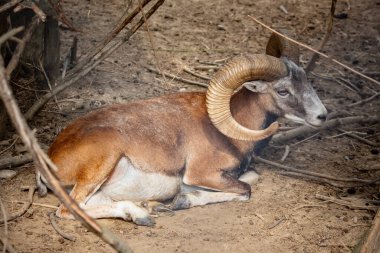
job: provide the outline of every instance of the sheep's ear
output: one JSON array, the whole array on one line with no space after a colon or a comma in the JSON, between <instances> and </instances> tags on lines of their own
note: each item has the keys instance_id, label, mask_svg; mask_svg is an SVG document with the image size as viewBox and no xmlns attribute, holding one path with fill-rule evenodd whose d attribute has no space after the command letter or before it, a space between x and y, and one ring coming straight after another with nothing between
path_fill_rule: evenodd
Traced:
<instances>
[{"instance_id":1,"label":"sheep's ear","mask_svg":"<svg viewBox=\"0 0 380 253\"><path fill-rule=\"evenodd\" d=\"M253 92L260 93L266 93L268 89L268 85L267 82L258 80L260 81L252 81L244 83L244 86L249 90Z\"/></svg>"}]
</instances>

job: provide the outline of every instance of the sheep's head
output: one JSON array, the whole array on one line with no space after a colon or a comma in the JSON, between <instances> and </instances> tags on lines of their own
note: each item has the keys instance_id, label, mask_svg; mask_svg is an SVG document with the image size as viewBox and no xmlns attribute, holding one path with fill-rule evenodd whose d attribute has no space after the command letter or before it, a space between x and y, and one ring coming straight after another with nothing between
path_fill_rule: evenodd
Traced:
<instances>
[{"instance_id":1,"label":"sheep's head","mask_svg":"<svg viewBox=\"0 0 380 253\"><path fill-rule=\"evenodd\" d=\"M284 116L294 121L309 124L313 126L319 126L325 121L327 112L317 95L310 84L307 80L306 75L303 69L297 65L299 56L298 49L277 36L273 35L268 42L267 51L267 55L248 55L237 57L232 60L223 68L219 71L211 81L207 93L207 109L212 123L224 134L232 138L242 140L257 141L268 137L274 134L278 127L278 122L272 123L268 128L260 130L251 130L242 126L233 119L230 110L230 99L236 90L243 85L248 89L254 92L266 93L273 102L272 112L280 116Z\"/></svg>"}]
</instances>

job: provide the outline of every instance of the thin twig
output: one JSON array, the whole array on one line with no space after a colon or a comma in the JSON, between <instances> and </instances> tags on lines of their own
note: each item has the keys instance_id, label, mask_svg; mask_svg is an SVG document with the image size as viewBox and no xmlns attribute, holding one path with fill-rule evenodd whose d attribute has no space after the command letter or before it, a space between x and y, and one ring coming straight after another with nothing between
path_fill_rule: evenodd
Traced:
<instances>
[{"instance_id":1,"label":"thin twig","mask_svg":"<svg viewBox=\"0 0 380 253\"><path fill-rule=\"evenodd\" d=\"M333 19L335 11L336 4L337 0L332 0L331 3L330 13L328 19L327 23L327 27L326 32L317 50L320 51L321 51L327 42L331 34L333 26ZM307 73L311 71L315 67L315 63L317 60L319 55L315 53L314 53L307 64L305 68L305 70Z\"/></svg>"},{"instance_id":2,"label":"thin twig","mask_svg":"<svg viewBox=\"0 0 380 253\"><path fill-rule=\"evenodd\" d=\"M200 74L196 73L185 67L183 68L184 72L186 72L194 76L208 81L212 79L211 78L204 76Z\"/></svg>"},{"instance_id":3,"label":"thin twig","mask_svg":"<svg viewBox=\"0 0 380 253\"><path fill-rule=\"evenodd\" d=\"M8 64L5 71L5 75L8 80L11 74L18 64L19 60L27 42L29 41L33 33L33 32L38 25L39 23L39 19L38 17L34 17L29 25L26 29L25 33L21 41L17 46L13 54L11 59Z\"/></svg>"},{"instance_id":4,"label":"thin twig","mask_svg":"<svg viewBox=\"0 0 380 253\"><path fill-rule=\"evenodd\" d=\"M350 116L352 117L339 118L326 121L321 127L316 128L305 125L296 128L291 130L278 133L273 136L272 140L276 143L280 143L288 141L300 136L304 136L316 133L323 130L335 128L341 126L345 126L349 124L358 123L375 123L380 122L380 116L367 116L369 117L361 116Z\"/></svg>"},{"instance_id":5,"label":"thin twig","mask_svg":"<svg viewBox=\"0 0 380 253\"><path fill-rule=\"evenodd\" d=\"M275 30L270 27L266 25L262 22L258 20L252 16L249 15L248 18L249 16L252 20L261 25L267 29L288 40L305 48L316 53L321 56L329 60L358 75L370 81L379 85L380 85L380 82L359 72L348 66L342 63L335 59L330 57L325 54L318 51L312 48L311 47L299 42L284 35Z\"/></svg>"},{"instance_id":6,"label":"thin twig","mask_svg":"<svg viewBox=\"0 0 380 253\"><path fill-rule=\"evenodd\" d=\"M346 135L356 139L362 142L371 146L378 146L380 145L372 141L366 139L355 134L351 132L348 132L342 129L339 129L337 130L345 134Z\"/></svg>"},{"instance_id":7,"label":"thin twig","mask_svg":"<svg viewBox=\"0 0 380 253\"><path fill-rule=\"evenodd\" d=\"M6 41L14 36L25 29L24 28L23 26L20 27L18 27L11 30L0 36L0 46Z\"/></svg>"},{"instance_id":8,"label":"thin twig","mask_svg":"<svg viewBox=\"0 0 380 253\"><path fill-rule=\"evenodd\" d=\"M12 8L24 0L13 0L9 2L0 6L0 13Z\"/></svg>"},{"instance_id":9,"label":"thin twig","mask_svg":"<svg viewBox=\"0 0 380 253\"><path fill-rule=\"evenodd\" d=\"M52 88L50 80L46 72L42 62L43 61L39 60L40 67L47 82L48 86L50 90L51 92L52 90ZM54 100L57 106L60 111L62 110L59 104L56 96L54 96Z\"/></svg>"},{"instance_id":10,"label":"thin twig","mask_svg":"<svg viewBox=\"0 0 380 253\"><path fill-rule=\"evenodd\" d=\"M283 217L278 220L274 222L270 225L269 224L268 229L272 229L276 227L282 223L285 219L285 216Z\"/></svg>"},{"instance_id":11,"label":"thin twig","mask_svg":"<svg viewBox=\"0 0 380 253\"><path fill-rule=\"evenodd\" d=\"M326 179L314 176L303 174L305 173L301 173L293 172L286 171L284 172L278 172L280 175L293 177L306 178L315 181L330 185L335 187L340 188L346 187L348 186L340 184L327 180L329 179Z\"/></svg>"},{"instance_id":12,"label":"thin twig","mask_svg":"<svg viewBox=\"0 0 380 253\"><path fill-rule=\"evenodd\" d=\"M32 205L35 206L43 207L53 209L58 209L58 207L56 206L45 204L33 202ZM28 202L23 201L8 201L7 202L17 203L24 204Z\"/></svg>"},{"instance_id":13,"label":"thin twig","mask_svg":"<svg viewBox=\"0 0 380 253\"><path fill-rule=\"evenodd\" d=\"M58 16L60 21L67 26L70 30L78 32L82 32L80 30L73 26L73 25L69 19L65 16L64 11L61 5L61 1L57 1L49 0L48 1L53 8L55 12L56 12Z\"/></svg>"},{"instance_id":14,"label":"thin twig","mask_svg":"<svg viewBox=\"0 0 380 253\"><path fill-rule=\"evenodd\" d=\"M6 249L8 252L9 253L17 253L15 249L10 244L6 244L6 241L1 237L0 236L0 241L3 245L7 245L6 248Z\"/></svg>"},{"instance_id":15,"label":"thin twig","mask_svg":"<svg viewBox=\"0 0 380 253\"><path fill-rule=\"evenodd\" d=\"M49 215L50 220L51 224L55 231L65 239L72 241L74 241L77 239L74 236L65 232L60 228L56 222L55 217L55 215L52 211Z\"/></svg>"},{"instance_id":16,"label":"thin twig","mask_svg":"<svg viewBox=\"0 0 380 253\"><path fill-rule=\"evenodd\" d=\"M315 197L320 200L326 201L337 204L343 206L349 207L351 209L358 209L375 211L379 208L375 206L360 205L357 205L353 204L349 201L344 200L335 198L333 197L325 196L317 193Z\"/></svg>"},{"instance_id":17,"label":"thin twig","mask_svg":"<svg viewBox=\"0 0 380 253\"><path fill-rule=\"evenodd\" d=\"M0 205L3 216L4 222L4 235L5 237L3 241L3 253L5 253L6 250L8 245L8 227L8 215L3 202L0 195Z\"/></svg>"},{"instance_id":18,"label":"thin twig","mask_svg":"<svg viewBox=\"0 0 380 253\"><path fill-rule=\"evenodd\" d=\"M359 105L362 105L366 103L370 102L376 98L380 95L380 92L378 92L376 93L370 97L359 101L351 104L347 105L347 107L351 107Z\"/></svg>"},{"instance_id":19,"label":"thin twig","mask_svg":"<svg viewBox=\"0 0 380 253\"><path fill-rule=\"evenodd\" d=\"M294 168L295 167L288 166L271 161L262 158L258 156L254 156L254 160L263 163L277 167L285 170L303 174L312 176L326 179L335 181L348 182L355 183L353 182L360 183L371 184L375 182L379 181L379 179L374 180L370 180L355 178L350 178L336 177L320 173L298 169Z\"/></svg>"},{"instance_id":20,"label":"thin twig","mask_svg":"<svg viewBox=\"0 0 380 253\"><path fill-rule=\"evenodd\" d=\"M13 147L19 138L20 137L16 137L14 141L6 148L4 150L0 151L0 155L4 153Z\"/></svg>"},{"instance_id":21,"label":"thin twig","mask_svg":"<svg viewBox=\"0 0 380 253\"><path fill-rule=\"evenodd\" d=\"M164 74L163 73L162 69L162 65L157 56L157 52L153 38L151 34L147 20L145 14L143 10L143 6L142 5L141 0L138 0L138 2L140 6L140 10L145 22L144 23L145 28L148 35L150 45L152 50L156 68L162 73L162 76L165 84L168 89L169 85Z\"/></svg>"},{"instance_id":22,"label":"thin twig","mask_svg":"<svg viewBox=\"0 0 380 253\"><path fill-rule=\"evenodd\" d=\"M174 80L180 81L186 83L195 85L208 88L208 86L207 84L191 80L182 78L179 77L171 74L162 72L161 74L158 70L157 70L153 68L149 67L147 67L148 70L157 74L163 75L162 74L171 78Z\"/></svg>"},{"instance_id":23,"label":"thin twig","mask_svg":"<svg viewBox=\"0 0 380 253\"><path fill-rule=\"evenodd\" d=\"M86 75L93 69L102 61L110 55L122 45L142 26L145 20L142 17L123 37L122 39L109 46L102 51L91 59L85 58L81 61L88 64L83 65L77 64L74 68L70 70L66 77L66 79L60 82L57 82L57 86L55 87L51 93L48 93L40 98L37 102L33 104L25 114L25 118L28 120L32 119L35 114L39 112L46 103L55 95L61 92L75 83L80 79ZM158 0L146 13L146 17L148 18L163 4L164 0Z\"/></svg>"},{"instance_id":24,"label":"thin twig","mask_svg":"<svg viewBox=\"0 0 380 253\"><path fill-rule=\"evenodd\" d=\"M26 212L29 208L30 207L32 202L33 202L33 196L36 189L35 186L31 186L29 187L28 188L28 202L26 202L20 210L14 213L9 215L7 218L7 219L8 220L0 219L0 223L5 223L5 222L13 220L21 216L26 213Z\"/></svg>"}]
</instances>

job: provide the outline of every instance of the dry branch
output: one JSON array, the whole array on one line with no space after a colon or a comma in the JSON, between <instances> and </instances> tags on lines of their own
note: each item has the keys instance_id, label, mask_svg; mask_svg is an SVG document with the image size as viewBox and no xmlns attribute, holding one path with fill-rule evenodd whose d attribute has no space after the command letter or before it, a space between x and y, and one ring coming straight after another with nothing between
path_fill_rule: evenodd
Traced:
<instances>
[{"instance_id":1,"label":"dry branch","mask_svg":"<svg viewBox=\"0 0 380 253\"><path fill-rule=\"evenodd\" d=\"M207 84L191 80L182 78L168 73L162 72L159 71L153 68L149 67L147 67L149 71L154 72L154 73L170 77L171 78L174 80L180 81L186 83L195 85L208 88L207 87L209 86Z\"/></svg>"},{"instance_id":2,"label":"dry branch","mask_svg":"<svg viewBox=\"0 0 380 253\"><path fill-rule=\"evenodd\" d=\"M9 252L7 253L17 253L17 251L12 247L14 246L12 246L8 243L7 242L5 238L4 240L1 236L0 238L0 242L5 246L7 251Z\"/></svg>"},{"instance_id":3,"label":"dry branch","mask_svg":"<svg viewBox=\"0 0 380 253\"><path fill-rule=\"evenodd\" d=\"M1 6L0 7L0 13L12 8L24 0L13 0Z\"/></svg>"},{"instance_id":4,"label":"dry branch","mask_svg":"<svg viewBox=\"0 0 380 253\"><path fill-rule=\"evenodd\" d=\"M348 66L333 58L329 57L329 56L314 49L309 46L306 45L288 37L270 27L252 16L249 16L252 20L261 25L267 29L280 36L290 41L307 49L323 57L324 58L329 60L354 73L370 81L379 85L380 85L380 81L378 81L368 76L363 74L356 70Z\"/></svg>"},{"instance_id":5,"label":"dry branch","mask_svg":"<svg viewBox=\"0 0 380 253\"><path fill-rule=\"evenodd\" d=\"M361 244L359 252L362 253L372 253L379 252L380 250L380 208L379 208L375 217L372 222L372 225L368 232L364 238L363 243Z\"/></svg>"},{"instance_id":6,"label":"dry branch","mask_svg":"<svg viewBox=\"0 0 380 253\"><path fill-rule=\"evenodd\" d=\"M9 116L20 137L31 154L36 165L36 166L47 181L54 193L70 211L79 220L93 231L106 242L119 252L131 252L131 250L124 242L117 238L109 231L98 224L82 210L79 206L66 192L59 182L55 173L57 169L55 166L43 151L37 141L22 115L10 88L5 75L5 71L2 57L0 57L0 95L7 110Z\"/></svg>"},{"instance_id":7,"label":"dry branch","mask_svg":"<svg viewBox=\"0 0 380 253\"><path fill-rule=\"evenodd\" d=\"M327 42L331 34L333 25L333 19L335 11L336 4L337 0L332 0L331 3L330 14L328 18L326 32L317 50L320 51L321 51ZM315 66L315 62L317 61L319 56L318 54L314 53L307 64L305 68L305 70L308 74L308 72L312 71Z\"/></svg>"},{"instance_id":8,"label":"dry branch","mask_svg":"<svg viewBox=\"0 0 380 253\"><path fill-rule=\"evenodd\" d=\"M35 114L39 112L46 103L55 95L56 95L72 85L80 79L86 75L93 69L103 60L111 54L122 45L141 27L144 22L144 18L140 18L140 20L129 30L126 33L121 40L117 41L111 45L109 45L92 59L85 58L81 61L87 63L85 66L78 65L69 71L67 76L65 80L57 82L57 86L51 92L46 94L39 99L36 103L32 105L30 109L26 112L25 116L26 120L32 119ZM147 19L163 4L164 0L158 0L148 11L145 15Z\"/></svg>"},{"instance_id":9,"label":"dry branch","mask_svg":"<svg viewBox=\"0 0 380 253\"><path fill-rule=\"evenodd\" d=\"M74 241L77 239L74 236L67 233L62 230L61 229L56 222L55 217L55 215L52 211L49 215L50 220L51 224L55 231L65 239L72 241Z\"/></svg>"},{"instance_id":10,"label":"dry branch","mask_svg":"<svg viewBox=\"0 0 380 253\"><path fill-rule=\"evenodd\" d=\"M22 53L25 47L27 42L29 41L31 37L33 32L39 23L39 19L38 17L34 17L29 25L26 29L25 34L21 41L18 44L13 54L11 59L8 64L5 71L5 75L8 80L10 76L13 71L16 67L18 63Z\"/></svg>"},{"instance_id":11,"label":"dry branch","mask_svg":"<svg viewBox=\"0 0 380 253\"><path fill-rule=\"evenodd\" d=\"M200 74L196 73L185 67L183 69L185 72L190 74L196 77L203 79L207 81L209 81L212 79L206 76L204 76Z\"/></svg>"},{"instance_id":12,"label":"dry branch","mask_svg":"<svg viewBox=\"0 0 380 253\"><path fill-rule=\"evenodd\" d=\"M263 163L277 167L285 170L302 174L326 179L334 181L338 181L352 183L359 183L370 184L379 181L379 179L374 180L370 180L355 178L348 178L336 177L319 173L310 171L307 171L299 169L293 168L295 167L288 166L271 161L262 158L258 156L253 156L254 160Z\"/></svg>"},{"instance_id":13,"label":"dry branch","mask_svg":"<svg viewBox=\"0 0 380 253\"><path fill-rule=\"evenodd\" d=\"M28 200L19 211L16 212L7 216L7 220L5 220L2 218L0 219L0 223L8 222L17 218L21 216L26 213L26 212L29 208L31 205L33 201L33 196L36 189L35 186L32 186L27 188L28 190Z\"/></svg>"},{"instance_id":14,"label":"dry branch","mask_svg":"<svg viewBox=\"0 0 380 253\"><path fill-rule=\"evenodd\" d=\"M33 161L32 156L29 154L25 154L27 155L20 155L8 158L1 159L0 162L0 170L3 169L7 169L23 165L24 164L29 163Z\"/></svg>"},{"instance_id":15,"label":"dry branch","mask_svg":"<svg viewBox=\"0 0 380 253\"><path fill-rule=\"evenodd\" d=\"M351 201L347 200L339 199L332 197L316 194L316 197L317 199L333 203L343 206L345 206L351 209L356 209L376 211L378 208L377 206L363 205L357 204Z\"/></svg>"},{"instance_id":16,"label":"dry branch","mask_svg":"<svg viewBox=\"0 0 380 253\"><path fill-rule=\"evenodd\" d=\"M339 118L326 121L321 127L315 128L305 125L299 127L291 130L282 132L274 135L272 139L274 143L280 143L288 141L301 136L311 135L323 130L344 126L355 123L376 123L380 122L380 116L367 116L369 117L361 116L353 116L351 117Z\"/></svg>"}]
</instances>

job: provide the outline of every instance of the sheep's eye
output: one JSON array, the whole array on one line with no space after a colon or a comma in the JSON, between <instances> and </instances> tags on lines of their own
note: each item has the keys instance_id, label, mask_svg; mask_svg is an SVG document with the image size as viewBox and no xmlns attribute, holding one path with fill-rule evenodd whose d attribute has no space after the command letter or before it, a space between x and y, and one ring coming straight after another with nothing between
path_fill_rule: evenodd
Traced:
<instances>
[{"instance_id":1,"label":"sheep's eye","mask_svg":"<svg viewBox=\"0 0 380 253\"><path fill-rule=\"evenodd\" d=\"M279 89L281 90L277 90L277 94L280 96L284 97L288 95L289 95L289 94L288 90L284 89Z\"/></svg>"}]
</instances>

